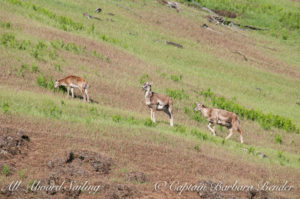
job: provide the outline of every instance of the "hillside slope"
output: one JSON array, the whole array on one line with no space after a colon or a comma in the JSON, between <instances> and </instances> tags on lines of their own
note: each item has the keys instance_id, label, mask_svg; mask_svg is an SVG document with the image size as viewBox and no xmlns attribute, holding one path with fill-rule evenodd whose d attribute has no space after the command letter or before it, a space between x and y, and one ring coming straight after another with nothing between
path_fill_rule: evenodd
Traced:
<instances>
[{"instance_id":1,"label":"hillside slope","mask_svg":"<svg viewBox=\"0 0 300 199\"><path fill-rule=\"evenodd\" d=\"M180 13L156 1L70 1L66 0L42 1L1 0L0 12L0 126L1 156L0 195L9 198L29 198L33 196L41 198L192 198L219 197L254 198L264 195L268 197L297 198L300 194L300 127L300 79L299 30L286 27L286 33L273 34L277 27L269 27L264 31L247 30L207 21L209 13L195 5L181 4L182 9ZM207 121L193 110L196 101L235 112L240 116L246 144L240 144L238 133L234 134L230 140L224 140L229 130L217 127L218 136L212 136L207 128ZM226 185L233 185L237 180L239 185L256 185L268 182L274 185L283 185L286 181L295 188L290 191L271 191L265 192L231 191L206 192L184 191L180 194L167 186L155 191L156 183L165 181L169 184L175 182L193 184L201 183L220 182ZM174 101L174 127L169 127L168 118L164 113L157 113L157 124L151 123L150 112L144 103L144 94L140 86L146 81L152 81L155 92L171 96ZM71 74L84 77L90 84L89 92L92 103L84 103L80 93L77 89L75 99L68 97L64 89L54 89L54 80ZM67 186L72 182L102 185L94 194L86 190L79 192L65 189L56 192L38 191L29 191L35 180L41 180L42 184L60 184L65 181ZM284 11L298 14L299 2L269 1ZM256 25L249 12L232 20L236 23ZM23 180L19 190L11 192L7 187L14 180ZM242 6L238 5L228 10L235 11ZM103 10L99 13L93 12L98 6ZM89 13L93 18L86 18L82 13ZM170 41L183 47L167 45ZM224 8L211 5L211 9ZM290 38L283 35L290 33Z\"/></svg>"}]
</instances>

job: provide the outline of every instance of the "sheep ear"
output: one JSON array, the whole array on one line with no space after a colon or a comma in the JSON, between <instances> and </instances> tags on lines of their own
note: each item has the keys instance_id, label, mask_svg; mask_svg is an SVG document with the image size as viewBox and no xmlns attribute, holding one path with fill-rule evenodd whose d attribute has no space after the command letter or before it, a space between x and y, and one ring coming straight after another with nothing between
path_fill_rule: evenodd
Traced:
<instances>
[{"instance_id":1,"label":"sheep ear","mask_svg":"<svg viewBox=\"0 0 300 199\"><path fill-rule=\"evenodd\" d=\"M152 85L153 83L154 82L150 82L149 85Z\"/></svg>"}]
</instances>

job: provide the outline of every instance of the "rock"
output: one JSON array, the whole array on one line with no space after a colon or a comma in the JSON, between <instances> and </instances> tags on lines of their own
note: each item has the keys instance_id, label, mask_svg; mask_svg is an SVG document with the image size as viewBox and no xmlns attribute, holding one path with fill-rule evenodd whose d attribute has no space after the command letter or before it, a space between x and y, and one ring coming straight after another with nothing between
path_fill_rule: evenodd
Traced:
<instances>
[{"instance_id":1,"label":"rock","mask_svg":"<svg viewBox=\"0 0 300 199\"><path fill-rule=\"evenodd\" d=\"M99 13L103 10L100 8L99 8L95 9L96 14L97 13Z\"/></svg>"},{"instance_id":2,"label":"rock","mask_svg":"<svg viewBox=\"0 0 300 199\"><path fill-rule=\"evenodd\" d=\"M263 159L263 158L267 158L269 157L261 152L257 152L256 155Z\"/></svg>"},{"instance_id":3,"label":"rock","mask_svg":"<svg viewBox=\"0 0 300 199\"><path fill-rule=\"evenodd\" d=\"M23 131L7 128L3 128L5 129L0 129L1 134L0 135L0 159L11 159L13 156L21 154L21 155L25 155L28 148L30 139L29 136L25 135Z\"/></svg>"},{"instance_id":4,"label":"rock","mask_svg":"<svg viewBox=\"0 0 300 199\"><path fill-rule=\"evenodd\" d=\"M211 199L221 199L225 198L222 194L216 191L210 189L210 187L214 187L218 184L217 183L210 181L200 180L202 181L197 182L196 185L206 187L206 189L204 190L199 191L198 193L200 197L200 198Z\"/></svg>"},{"instance_id":5,"label":"rock","mask_svg":"<svg viewBox=\"0 0 300 199\"><path fill-rule=\"evenodd\" d=\"M203 28L208 28L208 25L207 24L203 24L202 27Z\"/></svg>"},{"instance_id":6,"label":"rock","mask_svg":"<svg viewBox=\"0 0 300 199\"><path fill-rule=\"evenodd\" d=\"M128 181L136 182L141 183L146 183L144 182L148 181L146 175L144 173L140 172L129 172L128 174L127 172L125 179Z\"/></svg>"},{"instance_id":7,"label":"rock","mask_svg":"<svg viewBox=\"0 0 300 199\"><path fill-rule=\"evenodd\" d=\"M116 185L111 186L109 190L107 196L106 194L106 198L113 199L133 198L136 198L140 193L134 188L132 188L126 185L118 184Z\"/></svg>"},{"instance_id":8,"label":"rock","mask_svg":"<svg viewBox=\"0 0 300 199\"><path fill-rule=\"evenodd\" d=\"M248 192L247 195L247 199L266 199L271 198L268 193L269 192L264 191L260 191L252 190Z\"/></svg>"},{"instance_id":9,"label":"rock","mask_svg":"<svg viewBox=\"0 0 300 199\"><path fill-rule=\"evenodd\" d=\"M98 173L101 174L109 174L113 163L112 159L101 155L97 153L84 150L82 151L72 151L61 157L52 159L53 160L48 161L47 165L54 173L67 176L93 176Z\"/></svg>"}]
</instances>

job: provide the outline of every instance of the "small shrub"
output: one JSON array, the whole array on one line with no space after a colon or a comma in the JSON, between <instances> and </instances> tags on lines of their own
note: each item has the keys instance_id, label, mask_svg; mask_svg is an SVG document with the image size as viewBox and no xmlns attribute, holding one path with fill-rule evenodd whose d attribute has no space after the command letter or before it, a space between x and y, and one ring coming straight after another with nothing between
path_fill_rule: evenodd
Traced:
<instances>
[{"instance_id":1,"label":"small shrub","mask_svg":"<svg viewBox=\"0 0 300 199\"><path fill-rule=\"evenodd\" d=\"M36 73L39 72L38 67L36 64L32 64L30 68L30 72L32 73Z\"/></svg>"},{"instance_id":2,"label":"small shrub","mask_svg":"<svg viewBox=\"0 0 300 199\"><path fill-rule=\"evenodd\" d=\"M144 83L149 81L150 79L149 75L147 74L143 74L141 77L140 75L139 82L142 86Z\"/></svg>"},{"instance_id":3,"label":"small shrub","mask_svg":"<svg viewBox=\"0 0 300 199\"><path fill-rule=\"evenodd\" d=\"M277 135L276 133L275 138L276 143L282 144L282 138L278 133Z\"/></svg>"},{"instance_id":4,"label":"small shrub","mask_svg":"<svg viewBox=\"0 0 300 199\"><path fill-rule=\"evenodd\" d=\"M58 118L60 118L62 114L62 111L51 101L49 101L45 103L44 106L43 110L42 110L45 115L49 117Z\"/></svg>"},{"instance_id":5,"label":"small shrub","mask_svg":"<svg viewBox=\"0 0 300 199\"><path fill-rule=\"evenodd\" d=\"M194 148L197 152L198 151L200 150L200 146L198 144L194 146Z\"/></svg>"},{"instance_id":6,"label":"small shrub","mask_svg":"<svg viewBox=\"0 0 300 199\"><path fill-rule=\"evenodd\" d=\"M174 129L175 132L178 132L182 134L185 134L186 130L186 128L184 126L180 125L176 125L176 127Z\"/></svg>"},{"instance_id":7,"label":"small shrub","mask_svg":"<svg viewBox=\"0 0 300 199\"><path fill-rule=\"evenodd\" d=\"M61 72L62 71L61 66L60 64L56 64L54 65L55 71Z\"/></svg>"},{"instance_id":8,"label":"small shrub","mask_svg":"<svg viewBox=\"0 0 300 199\"><path fill-rule=\"evenodd\" d=\"M283 159L284 159L283 152L282 151L278 151L277 156L278 158Z\"/></svg>"},{"instance_id":9,"label":"small shrub","mask_svg":"<svg viewBox=\"0 0 300 199\"><path fill-rule=\"evenodd\" d=\"M44 41L39 41L36 46L37 51L38 50L42 50L46 48L47 48L47 46Z\"/></svg>"},{"instance_id":10,"label":"small shrub","mask_svg":"<svg viewBox=\"0 0 300 199\"><path fill-rule=\"evenodd\" d=\"M37 80L37 84L41 87L46 88L50 90L54 90L54 81L52 77L48 80L47 80L45 76L41 74L41 75L38 76L36 82Z\"/></svg>"},{"instance_id":11,"label":"small shrub","mask_svg":"<svg viewBox=\"0 0 300 199\"><path fill-rule=\"evenodd\" d=\"M49 52L49 58L52 60L56 60L58 56L57 52L54 48L54 50Z\"/></svg>"},{"instance_id":12,"label":"small shrub","mask_svg":"<svg viewBox=\"0 0 300 199\"><path fill-rule=\"evenodd\" d=\"M17 71L17 75L23 77L24 77L24 74L28 67L27 64L22 64L21 66Z\"/></svg>"},{"instance_id":13,"label":"small shrub","mask_svg":"<svg viewBox=\"0 0 300 199\"><path fill-rule=\"evenodd\" d=\"M26 170L24 169L23 169L19 171L18 174L19 178L23 179L23 178L27 177L25 175Z\"/></svg>"},{"instance_id":14,"label":"small shrub","mask_svg":"<svg viewBox=\"0 0 300 199\"><path fill-rule=\"evenodd\" d=\"M167 74L163 72L163 74L162 72L160 76L164 78L168 77L167 76Z\"/></svg>"},{"instance_id":15,"label":"small shrub","mask_svg":"<svg viewBox=\"0 0 300 199\"><path fill-rule=\"evenodd\" d=\"M10 171L9 166L7 165L3 165L2 168L2 174L6 176L9 175Z\"/></svg>"},{"instance_id":16,"label":"small shrub","mask_svg":"<svg viewBox=\"0 0 300 199\"><path fill-rule=\"evenodd\" d=\"M187 99L189 98L189 95L185 93L183 89L181 90L176 90L168 89L167 87L166 92L166 94L170 97L174 99L180 99L178 100Z\"/></svg>"},{"instance_id":17,"label":"small shrub","mask_svg":"<svg viewBox=\"0 0 300 199\"><path fill-rule=\"evenodd\" d=\"M223 139L222 140L221 144L224 145L226 141L227 140Z\"/></svg>"},{"instance_id":18,"label":"small shrub","mask_svg":"<svg viewBox=\"0 0 300 199\"><path fill-rule=\"evenodd\" d=\"M145 120L144 125L148 127L155 127L156 125L156 123L155 123L149 118Z\"/></svg>"},{"instance_id":19,"label":"small shrub","mask_svg":"<svg viewBox=\"0 0 300 199\"><path fill-rule=\"evenodd\" d=\"M248 147L248 152L249 154L253 154L254 156L255 150L255 149L252 145L249 149Z\"/></svg>"},{"instance_id":20,"label":"small shrub","mask_svg":"<svg viewBox=\"0 0 300 199\"><path fill-rule=\"evenodd\" d=\"M87 124L87 125L91 123L91 118L87 117L85 119L85 124Z\"/></svg>"},{"instance_id":21,"label":"small shrub","mask_svg":"<svg viewBox=\"0 0 300 199\"><path fill-rule=\"evenodd\" d=\"M184 107L184 112L189 118L198 122L201 122L206 121L206 118L203 117L201 113L200 115L199 113L195 111L191 111L188 107Z\"/></svg>"},{"instance_id":22,"label":"small shrub","mask_svg":"<svg viewBox=\"0 0 300 199\"><path fill-rule=\"evenodd\" d=\"M41 87L42 87L46 88L47 86L47 81L45 76L41 75L37 77L37 84Z\"/></svg>"},{"instance_id":23,"label":"small shrub","mask_svg":"<svg viewBox=\"0 0 300 199\"><path fill-rule=\"evenodd\" d=\"M178 76L176 75L171 75L171 80L172 80L176 82L178 82L180 80Z\"/></svg>"},{"instance_id":24,"label":"small shrub","mask_svg":"<svg viewBox=\"0 0 300 199\"><path fill-rule=\"evenodd\" d=\"M104 41L109 41L109 39L106 35L102 35L101 39Z\"/></svg>"},{"instance_id":25,"label":"small shrub","mask_svg":"<svg viewBox=\"0 0 300 199\"><path fill-rule=\"evenodd\" d=\"M8 47L12 47L15 46L15 41L16 43L15 36L12 34L8 33L4 33L3 35L2 33L0 40L1 44Z\"/></svg>"},{"instance_id":26,"label":"small shrub","mask_svg":"<svg viewBox=\"0 0 300 199\"><path fill-rule=\"evenodd\" d=\"M88 33L94 33L95 27L95 25L93 23L88 29Z\"/></svg>"},{"instance_id":27,"label":"small shrub","mask_svg":"<svg viewBox=\"0 0 300 199\"><path fill-rule=\"evenodd\" d=\"M93 55L98 58L98 59L103 60L103 55L99 53L95 50L93 50Z\"/></svg>"},{"instance_id":28,"label":"small shrub","mask_svg":"<svg viewBox=\"0 0 300 199\"><path fill-rule=\"evenodd\" d=\"M3 113L7 113L9 110L9 103L8 102L4 102L2 105L2 109Z\"/></svg>"},{"instance_id":29,"label":"small shrub","mask_svg":"<svg viewBox=\"0 0 300 199\"><path fill-rule=\"evenodd\" d=\"M119 123L121 121L122 117L119 115L113 115L112 118L113 121L117 123Z\"/></svg>"},{"instance_id":30,"label":"small shrub","mask_svg":"<svg viewBox=\"0 0 300 199\"><path fill-rule=\"evenodd\" d=\"M11 23L9 22L4 23L0 22L0 27L8 29L12 28L11 27Z\"/></svg>"},{"instance_id":31,"label":"small shrub","mask_svg":"<svg viewBox=\"0 0 300 199\"><path fill-rule=\"evenodd\" d=\"M131 124L137 124L137 120L133 117L132 116L128 118L127 117L127 122Z\"/></svg>"},{"instance_id":32,"label":"small shrub","mask_svg":"<svg viewBox=\"0 0 300 199\"><path fill-rule=\"evenodd\" d=\"M38 59L39 57L39 53L37 49L33 49L30 54L35 58Z\"/></svg>"},{"instance_id":33,"label":"small shrub","mask_svg":"<svg viewBox=\"0 0 300 199\"><path fill-rule=\"evenodd\" d=\"M203 133L196 129L192 129L191 132L192 135L197 137L198 138L202 140L208 140L208 135L204 133Z\"/></svg>"}]
</instances>

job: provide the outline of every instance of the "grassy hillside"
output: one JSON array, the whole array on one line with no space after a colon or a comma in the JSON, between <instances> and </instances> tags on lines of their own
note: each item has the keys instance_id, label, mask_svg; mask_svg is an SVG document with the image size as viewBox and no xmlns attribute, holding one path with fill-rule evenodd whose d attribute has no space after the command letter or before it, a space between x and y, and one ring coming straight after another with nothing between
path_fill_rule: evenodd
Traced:
<instances>
[{"instance_id":1,"label":"grassy hillside","mask_svg":"<svg viewBox=\"0 0 300 199\"><path fill-rule=\"evenodd\" d=\"M0 118L1 128L23 129L32 138L24 163L18 163L19 156L4 161L5 167L1 164L2 170L11 170L10 174L3 172L1 188L11 180L20 178L19 172L24 171L24 180L28 185L35 179L44 179L48 170L47 163L55 153L61 154L71 150L87 150L103 154L113 159L114 165L109 174L100 177L101 181L109 186L108 193L113 192L115 184L127 186L132 190L138 189L132 198L176 198L178 193L167 191L152 192L155 182L163 180L195 183L203 179L232 184L237 179L242 183L261 183L267 181L281 184L283 179L288 181L296 188L289 192L270 192L271 195L293 198L300 194L299 180L300 174L300 108L299 3L292 1L208 1L181 1L182 12L178 12L155 1L74 1L66 0L42 1L1 0L0 25ZM246 144L239 144L239 137L236 132L230 140L224 141L229 130L217 127L218 137L212 136L207 128L207 121L193 110L196 101L235 112L240 116ZM169 127L167 115L157 113L157 124L149 120L150 112L144 104L144 95L140 86L146 81L153 81L153 91L173 97L175 127ZM91 104L85 103L80 99L81 93L76 90L76 99L69 98L64 89L54 89L54 81L70 74L83 77L89 81ZM200 9L201 5L216 10L228 10L239 14L233 22L267 29L263 31L243 30L208 22L206 16L210 14ZM146 183L126 180L126 176L133 171L143 172L147 177ZM183 198L197 197L197 193L184 192ZM247 197L245 192L228 192L237 197ZM79 196L87 199L93 196L85 192ZM173 42L180 44L183 49L166 43ZM99 19L82 16L86 12ZM103 8L101 13L93 12L98 7ZM107 197L102 192L94 197ZM95 182L96 178L90 177L91 182ZM261 158L260 154L265 154L267 158ZM44 151L51 152L43 157ZM209 28L201 28L206 23ZM73 177L76 181L84 179ZM39 197L45 197L41 191ZM30 193L23 197L31 197Z\"/></svg>"}]
</instances>

